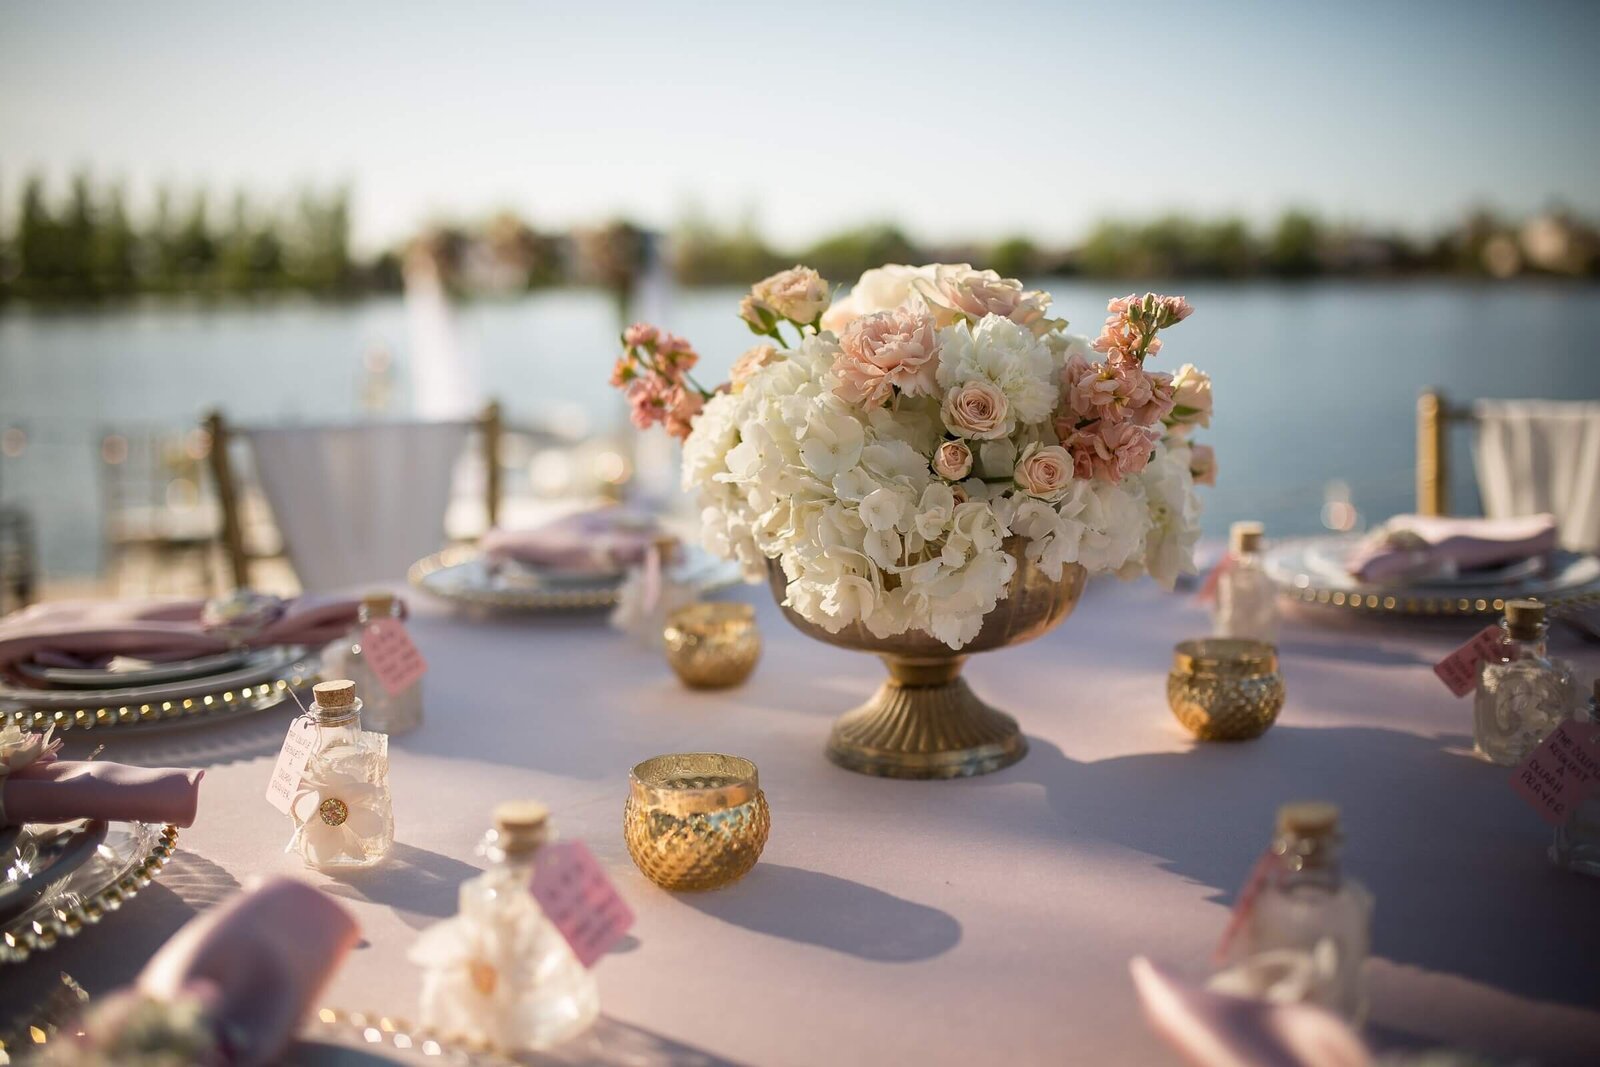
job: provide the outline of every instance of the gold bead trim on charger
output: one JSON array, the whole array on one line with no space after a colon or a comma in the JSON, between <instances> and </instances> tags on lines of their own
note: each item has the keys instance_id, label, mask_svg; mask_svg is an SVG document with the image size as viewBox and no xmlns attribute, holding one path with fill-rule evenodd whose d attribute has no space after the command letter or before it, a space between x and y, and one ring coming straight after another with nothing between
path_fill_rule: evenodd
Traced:
<instances>
[{"instance_id":1,"label":"gold bead trim on charger","mask_svg":"<svg viewBox=\"0 0 1600 1067\"><path fill-rule=\"evenodd\" d=\"M363 1047L375 1050L392 1049L415 1057L434 1058L481 1067L515 1067L515 1063L487 1044L445 1037L428 1029L414 1026L405 1019L374 1013L345 1011L337 1008L323 1007L315 1013L312 1023L301 1036L314 1040L329 1031L358 1037Z\"/></svg>"},{"instance_id":2,"label":"gold bead trim on charger","mask_svg":"<svg viewBox=\"0 0 1600 1067\"><path fill-rule=\"evenodd\" d=\"M157 877L175 851L179 828L173 824L166 824L143 860L115 881L90 894L75 899L72 903L52 908L46 916L6 926L0 934L0 963L20 963L32 955L52 948L61 941L75 936L88 926L97 924L109 913L117 910Z\"/></svg>"},{"instance_id":3,"label":"gold bead trim on charger","mask_svg":"<svg viewBox=\"0 0 1600 1067\"><path fill-rule=\"evenodd\" d=\"M316 677L312 660L307 659L292 665L292 672L286 676L239 688L201 696L127 705L90 707L71 709L21 709L4 712L5 720L25 729L40 730L51 726L59 730L104 728L147 724L228 712L240 712L253 703L255 710L265 710L283 703L290 688L299 689Z\"/></svg>"},{"instance_id":4,"label":"gold bead trim on charger","mask_svg":"<svg viewBox=\"0 0 1600 1067\"><path fill-rule=\"evenodd\" d=\"M1279 584L1278 588L1283 595L1302 603L1361 611L1373 611L1413 615L1452 616L1473 616L1500 613L1504 609L1506 598L1385 595L1330 590L1299 583L1292 585ZM1600 588L1566 595L1555 593L1541 595L1541 600L1557 615L1563 610L1600 605Z\"/></svg>"}]
</instances>

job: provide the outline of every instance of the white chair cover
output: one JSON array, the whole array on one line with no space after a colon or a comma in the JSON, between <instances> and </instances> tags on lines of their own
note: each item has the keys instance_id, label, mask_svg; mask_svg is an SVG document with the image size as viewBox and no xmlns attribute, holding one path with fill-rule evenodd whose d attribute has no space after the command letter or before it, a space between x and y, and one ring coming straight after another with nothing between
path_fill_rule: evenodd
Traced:
<instances>
[{"instance_id":1,"label":"white chair cover","mask_svg":"<svg viewBox=\"0 0 1600 1067\"><path fill-rule=\"evenodd\" d=\"M1600 551L1600 402L1478 401L1474 410L1476 425L1475 462L1485 513L1490 517L1512 517L1548 512L1556 517L1562 546L1579 551Z\"/></svg>"},{"instance_id":2,"label":"white chair cover","mask_svg":"<svg viewBox=\"0 0 1600 1067\"><path fill-rule=\"evenodd\" d=\"M286 553L305 591L318 592L401 579L412 562L438 549L444 541L444 518L451 491L452 475L473 424L469 421L326 427L286 427L243 430L253 448L257 474L285 543Z\"/></svg>"}]
</instances>

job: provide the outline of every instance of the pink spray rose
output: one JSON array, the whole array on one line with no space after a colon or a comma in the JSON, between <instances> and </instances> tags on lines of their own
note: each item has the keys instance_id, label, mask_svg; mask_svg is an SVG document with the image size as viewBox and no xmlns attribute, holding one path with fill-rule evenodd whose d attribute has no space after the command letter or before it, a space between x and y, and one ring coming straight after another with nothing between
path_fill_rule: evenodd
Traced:
<instances>
[{"instance_id":1,"label":"pink spray rose","mask_svg":"<svg viewBox=\"0 0 1600 1067\"><path fill-rule=\"evenodd\" d=\"M1008 430L1009 403L999 387L986 379L978 378L956 384L946 393L940 410L945 426L958 436L983 440L992 440L1005 436Z\"/></svg>"},{"instance_id":2,"label":"pink spray rose","mask_svg":"<svg viewBox=\"0 0 1600 1067\"><path fill-rule=\"evenodd\" d=\"M840 381L834 392L846 401L871 407L881 406L889 400L896 389L908 395L933 395L936 391L935 373L938 365L938 340L933 318L924 311L904 307L861 317L849 324L839 338L840 351L834 366Z\"/></svg>"},{"instance_id":3,"label":"pink spray rose","mask_svg":"<svg viewBox=\"0 0 1600 1067\"><path fill-rule=\"evenodd\" d=\"M1179 424L1209 427L1213 406L1211 378L1192 364L1184 364L1173 379L1175 406L1174 421Z\"/></svg>"},{"instance_id":4,"label":"pink spray rose","mask_svg":"<svg viewBox=\"0 0 1600 1067\"><path fill-rule=\"evenodd\" d=\"M970 474L973 464L973 456L969 447L963 440L945 441L935 452L932 465L934 470L940 477L950 481L958 481L965 478Z\"/></svg>"},{"instance_id":5,"label":"pink spray rose","mask_svg":"<svg viewBox=\"0 0 1600 1067\"><path fill-rule=\"evenodd\" d=\"M1067 450L1057 445L1041 445L1035 442L1026 448L1017 462L1013 477L1017 486L1030 495L1047 500L1057 500L1068 486L1074 475L1074 460Z\"/></svg>"}]
</instances>

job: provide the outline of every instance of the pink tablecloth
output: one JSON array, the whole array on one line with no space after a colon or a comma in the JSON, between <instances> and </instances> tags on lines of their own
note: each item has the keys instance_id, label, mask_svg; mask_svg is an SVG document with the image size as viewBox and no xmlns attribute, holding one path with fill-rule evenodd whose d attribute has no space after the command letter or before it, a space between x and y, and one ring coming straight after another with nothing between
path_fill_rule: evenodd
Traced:
<instances>
[{"instance_id":1,"label":"pink tablecloth","mask_svg":"<svg viewBox=\"0 0 1600 1067\"><path fill-rule=\"evenodd\" d=\"M1548 833L1506 786L1507 772L1469 757L1470 702L1452 700L1429 665L1473 629L1287 625L1282 644L1290 701L1279 723L1262 741L1232 746L1194 744L1167 712L1163 684L1173 642L1207 629L1202 608L1148 585L1097 581L1063 627L1032 645L973 658L967 674L981 695L1020 716L1033 750L1019 766L979 779L931 784L870 779L832 768L820 755L830 720L877 685L879 663L803 639L762 603L766 656L746 688L716 695L682 690L660 659L585 617L468 620L420 601L412 629L429 662L426 727L390 746L398 841L390 866L346 881L309 876L352 907L366 934L328 993L334 1005L414 1016L419 982L404 953L417 930L454 910L457 882L476 868L473 848L497 800L530 795L550 803L562 834L587 840L639 915L631 940L598 967L605 1026L576 1055L769 1064L996 1063L1175 1063L1142 1020L1126 964L1142 953L1181 974L1203 974L1235 889L1268 837L1276 804L1303 796L1336 800L1346 811L1349 866L1376 894L1372 1033L1380 1044L1466 1043L1503 1056L1534 1055L1547 1063L1600 1061L1600 884L1552 868L1543 856ZM249 874L296 871L282 849L289 828L262 796L287 715L164 737L94 736L119 761L208 766L204 804L167 875L99 929L0 976L0 995L19 997L63 969L97 992L129 980L163 937ZM774 819L764 859L742 884L711 895L669 896L632 868L619 833L629 765L655 753L710 749L757 761ZM1568 646L1587 682L1600 657Z\"/></svg>"}]
</instances>

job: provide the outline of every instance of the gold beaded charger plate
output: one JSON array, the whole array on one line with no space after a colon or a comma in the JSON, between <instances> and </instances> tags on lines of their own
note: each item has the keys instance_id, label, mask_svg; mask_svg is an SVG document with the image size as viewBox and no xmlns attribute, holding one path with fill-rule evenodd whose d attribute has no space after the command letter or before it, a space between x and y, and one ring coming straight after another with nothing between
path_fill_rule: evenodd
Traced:
<instances>
[{"instance_id":1,"label":"gold beaded charger plate","mask_svg":"<svg viewBox=\"0 0 1600 1067\"><path fill-rule=\"evenodd\" d=\"M59 730L108 728L152 730L214 722L276 707L289 699L288 691L311 683L321 663L302 646L280 646L252 651L243 665L204 676L159 684L95 689L40 689L0 678L0 720L31 729L54 727Z\"/></svg>"},{"instance_id":2,"label":"gold beaded charger plate","mask_svg":"<svg viewBox=\"0 0 1600 1067\"><path fill-rule=\"evenodd\" d=\"M1369 613L1414 616L1494 616L1503 611L1506 600L1529 597L1543 600L1554 613L1600 605L1600 556L1559 551L1549 554L1543 567L1512 566L1475 577L1467 573L1408 583L1369 584L1357 581L1338 565L1360 541L1357 537L1335 536L1286 541L1269 549L1264 558L1264 571L1283 596L1309 605Z\"/></svg>"},{"instance_id":3,"label":"gold beaded charger plate","mask_svg":"<svg viewBox=\"0 0 1600 1067\"><path fill-rule=\"evenodd\" d=\"M524 570L511 577L494 572L476 546L456 546L421 559L408 570L409 584L427 593L458 604L509 612L540 612L602 609L617 605L624 579L616 575L543 577L536 571ZM671 579L706 593L736 584L740 580L737 565L718 559L699 547L687 546L682 561L671 566Z\"/></svg>"},{"instance_id":4,"label":"gold beaded charger plate","mask_svg":"<svg viewBox=\"0 0 1600 1067\"><path fill-rule=\"evenodd\" d=\"M132 822L103 823L104 835L89 855L20 913L0 922L0 964L18 963L100 923L156 878L176 848L177 826Z\"/></svg>"},{"instance_id":5,"label":"gold beaded charger plate","mask_svg":"<svg viewBox=\"0 0 1600 1067\"><path fill-rule=\"evenodd\" d=\"M323 1008L313 1014L302 1029L299 1041L286 1052L281 1062L299 1067L358 1067L370 1064L449 1064L464 1067L514 1067L517 1062L482 1048L475 1048L433 1034L402 1019L375 1013L351 1012L333 1008Z\"/></svg>"}]
</instances>

